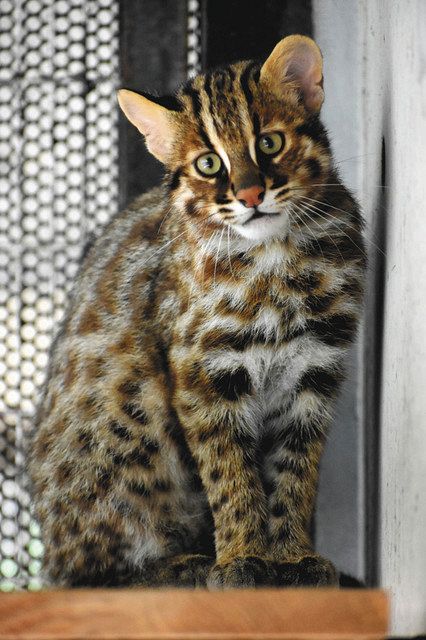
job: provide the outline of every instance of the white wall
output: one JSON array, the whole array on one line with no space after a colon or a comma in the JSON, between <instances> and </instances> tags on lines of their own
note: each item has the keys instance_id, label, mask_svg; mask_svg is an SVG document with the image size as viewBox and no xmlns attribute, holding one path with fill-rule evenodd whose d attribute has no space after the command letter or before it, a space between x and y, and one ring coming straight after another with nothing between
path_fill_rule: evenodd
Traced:
<instances>
[{"instance_id":1,"label":"white wall","mask_svg":"<svg viewBox=\"0 0 426 640\"><path fill-rule=\"evenodd\" d=\"M426 632L426 321L426 2L422 0L406 0L398 2L365 2L366 39L365 48L366 59L365 78L366 94L364 144L379 143L378 136L382 134L386 144L387 220L382 394L381 445L381 496L380 574L382 584L390 589L393 599L394 633L414 634ZM374 187L374 165L367 161L363 187L370 192Z\"/></svg>"},{"instance_id":2,"label":"white wall","mask_svg":"<svg viewBox=\"0 0 426 640\"><path fill-rule=\"evenodd\" d=\"M354 68L352 58L347 60L346 76L360 78L360 87L347 88L343 112L333 120L342 136L346 109L352 114L355 104L358 115L353 121L357 129L357 145L362 156L355 178L370 227L380 220L384 230L383 240L386 252L383 291L377 291L376 296L384 295L383 333L383 349L380 396L375 399L380 405L380 428L379 480L380 484L379 584L389 589L392 599L392 634L421 634L426 630L426 293L426 0L314 0L315 10L320 18L323 50L327 57L335 55L335 43L345 37L347 48L356 52ZM382 140L384 140L387 189L380 190L382 169L381 156ZM346 63L330 61L340 73ZM369 367L369 353L367 349L363 371ZM372 330L367 324L364 336L367 340ZM347 139L347 156L354 155Z\"/></svg>"}]
</instances>

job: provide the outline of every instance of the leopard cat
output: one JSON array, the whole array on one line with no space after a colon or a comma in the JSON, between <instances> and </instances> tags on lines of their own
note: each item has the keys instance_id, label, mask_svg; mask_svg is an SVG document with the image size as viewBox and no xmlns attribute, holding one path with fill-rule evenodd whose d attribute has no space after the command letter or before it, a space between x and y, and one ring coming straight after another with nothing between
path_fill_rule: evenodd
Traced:
<instances>
[{"instance_id":1,"label":"leopard cat","mask_svg":"<svg viewBox=\"0 0 426 640\"><path fill-rule=\"evenodd\" d=\"M339 179L319 113L323 100L322 54L312 39L295 34L280 41L265 62L242 61L192 78L171 97L158 98L121 89L118 98L123 112L144 136L148 149L166 166L163 184L143 195L113 219L86 254L71 296L68 311L53 346L47 379L37 417L29 464L35 508L45 546L44 571L50 583L64 586L167 585L218 588L308 584L337 584L338 574L332 563L314 551L310 533L321 453L344 369L345 355L355 335L360 314L365 268L362 219L357 203Z\"/></svg>"}]
</instances>

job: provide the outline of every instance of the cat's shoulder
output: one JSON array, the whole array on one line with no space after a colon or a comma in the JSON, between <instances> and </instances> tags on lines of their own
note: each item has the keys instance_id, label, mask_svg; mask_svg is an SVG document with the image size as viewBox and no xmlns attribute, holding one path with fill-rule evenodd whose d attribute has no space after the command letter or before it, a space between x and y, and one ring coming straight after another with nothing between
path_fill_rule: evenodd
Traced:
<instances>
[{"instance_id":1,"label":"cat's shoulder","mask_svg":"<svg viewBox=\"0 0 426 640\"><path fill-rule=\"evenodd\" d=\"M129 214L131 212L138 212L147 214L151 211L155 211L164 208L166 201L166 191L164 186L160 185L145 192L136 197L128 206L121 215Z\"/></svg>"},{"instance_id":2,"label":"cat's shoulder","mask_svg":"<svg viewBox=\"0 0 426 640\"><path fill-rule=\"evenodd\" d=\"M133 245L135 237L148 240L155 240L162 220L167 212L165 188L161 186L153 188L137 197L124 209L112 217L100 234L94 234L83 251L82 260L82 266L90 264L98 255L107 256L126 249L126 242Z\"/></svg>"}]
</instances>

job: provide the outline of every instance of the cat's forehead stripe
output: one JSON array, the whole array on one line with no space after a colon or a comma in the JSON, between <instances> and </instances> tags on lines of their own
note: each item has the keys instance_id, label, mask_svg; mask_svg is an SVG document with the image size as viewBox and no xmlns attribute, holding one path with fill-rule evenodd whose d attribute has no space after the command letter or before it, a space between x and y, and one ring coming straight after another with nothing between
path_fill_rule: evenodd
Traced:
<instances>
[{"instance_id":1,"label":"cat's forehead stripe","mask_svg":"<svg viewBox=\"0 0 426 640\"><path fill-rule=\"evenodd\" d=\"M199 134L204 143L208 148L213 149L213 146L209 137L206 131L202 118L201 113L203 104L201 99L200 92L196 89L193 84L187 85L184 89L184 94L188 96L191 100L193 112L198 125Z\"/></svg>"},{"instance_id":2,"label":"cat's forehead stripe","mask_svg":"<svg viewBox=\"0 0 426 640\"><path fill-rule=\"evenodd\" d=\"M240 78L240 84L248 106L250 108L252 104L253 100L253 94L250 88L250 79L257 83L259 78L260 70L258 63L254 62L249 62L246 67L242 72Z\"/></svg>"},{"instance_id":3,"label":"cat's forehead stripe","mask_svg":"<svg viewBox=\"0 0 426 640\"><path fill-rule=\"evenodd\" d=\"M191 110L196 121L200 137L207 148L219 150L216 143L218 139L222 141L228 140L232 146L246 144L247 138L259 130L259 117L256 112L254 120L249 107L253 101L253 94L249 84L254 82L254 76L259 73L259 67L257 63L250 62L241 68L232 65L222 69L208 72L201 76L196 77L185 86L182 93L190 98ZM235 81L239 72L239 83ZM225 145L221 144L222 150Z\"/></svg>"}]
</instances>

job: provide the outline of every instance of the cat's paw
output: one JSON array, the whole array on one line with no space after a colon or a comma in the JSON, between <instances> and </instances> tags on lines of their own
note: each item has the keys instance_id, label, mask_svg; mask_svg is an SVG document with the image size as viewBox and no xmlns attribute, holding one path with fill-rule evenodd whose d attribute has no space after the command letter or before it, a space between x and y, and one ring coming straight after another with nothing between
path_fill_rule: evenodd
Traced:
<instances>
[{"instance_id":1,"label":"cat's paw","mask_svg":"<svg viewBox=\"0 0 426 640\"><path fill-rule=\"evenodd\" d=\"M278 583L282 586L337 586L339 582L338 574L333 564L328 560L316 554L315 556L306 556L297 562L291 563L281 563L276 565L276 569L278 577Z\"/></svg>"},{"instance_id":2,"label":"cat's paw","mask_svg":"<svg viewBox=\"0 0 426 640\"><path fill-rule=\"evenodd\" d=\"M176 587L189 588L205 587L209 571L216 559L205 555L197 554L188 554L169 558L162 559L155 562L151 567L150 576L147 581L150 586Z\"/></svg>"},{"instance_id":3,"label":"cat's paw","mask_svg":"<svg viewBox=\"0 0 426 640\"><path fill-rule=\"evenodd\" d=\"M207 587L213 590L235 588L249 588L267 586L276 586L277 582L277 573L275 567L275 563L258 557L251 556L249 557L241 557L233 559L225 563L219 563L213 566L208 574Z\"/></svg>"}]
</instances>

